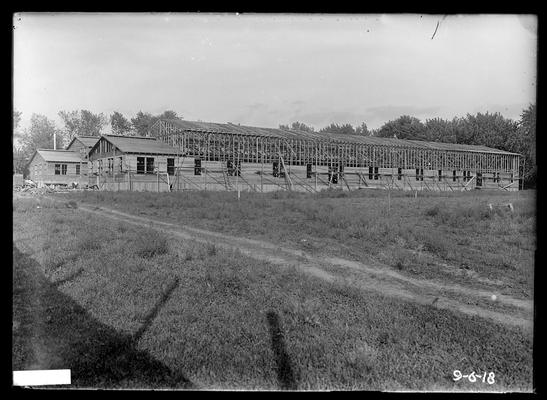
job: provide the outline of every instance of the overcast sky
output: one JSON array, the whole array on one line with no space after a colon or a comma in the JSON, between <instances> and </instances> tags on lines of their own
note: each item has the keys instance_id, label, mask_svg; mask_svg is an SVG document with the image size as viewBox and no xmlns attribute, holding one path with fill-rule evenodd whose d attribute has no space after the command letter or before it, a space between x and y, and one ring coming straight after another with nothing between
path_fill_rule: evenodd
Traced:
<instances>
[{"instance_id":1,"label":"overcast sky","mask_svg":"<svg viewBox=\"0 0 547 400\"><path fill-rule=\"evenodd\" d=\"M61 124L57 115L60 110L87 109L109 115L116 110L131 118L139 111L158 113L171 108L186 119L274 127L297 120L319 128L332 122L358 124L364 122L372 129L405 113L423 119L437 117L450 118L480 111L500 112L506 117L518 119L522 109L535 100L537 20L534 16L497 15L493 16L433 15L267 15L171 14L19 14L14 17L14 107L23 113L22 125L27 126L32 113L43 114ZM438 21L440 26L431 40Z\"/></svg>"}]
</instances>

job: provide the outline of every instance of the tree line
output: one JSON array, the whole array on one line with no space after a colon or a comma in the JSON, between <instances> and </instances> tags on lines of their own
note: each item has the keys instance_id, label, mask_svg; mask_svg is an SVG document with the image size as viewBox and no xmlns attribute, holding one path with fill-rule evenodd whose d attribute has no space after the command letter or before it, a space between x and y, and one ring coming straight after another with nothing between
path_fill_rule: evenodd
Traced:
<instances>
[{"instance_id":1,"label":"tree line","mask_svg":"<svg viewBox=\"0 0 547 400\"><path fill-rule=\"evenodd\" d=\"M404 115L385 123L377 129L369 130L365 123L355 127L350 124L344 124L340 125L333 123L317 131L317 133L330 133L338 135L350 134L388 138L392 138L473 145L482 145L523 155L521 162L524 169L524 182L526 187L535 187L537 172L535 151L536 147L536 104L530 104L521 114L520 119L516 121L504 117L499 113L487 113L468 114L464 117L455 117L450 120L439 118L426 119L424 123L416 117ZM289 125L278 125L282 129L300 130L307 132L316 132L314 128L301 122L297 121Z\"/></svg>"},{"instance_id":2,"label":"tree line","mask_svg":"<svg viewBox=\"0 0 547 400\"><path fill-rule=\"evenodd\" d=\"M22 130L20 128L22 113L16 109L13 113L13 128L14 136L19 138L20 146L13 145L13 168L15 173L24 173L26 165L35 150L40 148L49 149L53 148L54 137L56 137L56 149L63 149L75 136L99 136L103 133L106 126L110 125L113 134L120 135L145 136L149 128L159 119L165 118L170 119L180 118L175 111L167 110L160 114L156 115L146 112L139 111L133 118L126 118L122 113L115 111L108 118L102 113L96 114L88 110L59 111L58 115L63 123L61 128L52 120L43 115L33 114L30 119L30 126Z\"/></svg>"},{"instance_id":3,"label":"tree line","mask_svg":"<svg viewBox=\"0 0 547 400\"><path fill-rule=\"evenodd\" d=\"M439 118L426 119L424 123L416 117L404 115L385 123L377 129L369 129L364 122L355 127L349 123L343 124L332 123L316 132L314 127L298 121L285 125L279 125L279 129L286 129L323 134L330 133L337 135L357 135L475 145L482 145L516 153L523 154L524 178L526 187L535 187L537 173L535 149L536 139L536 104L530 104L522 113L518 121L506 118L499 113L487 113L468 114L464 117L455 117L450 120ZM144 136L151 125L161 118L175 119L180 118L175 111L169 110L157 115L140 111L132 118L127 118L121 113L116 111L108 117L101 113L95 114L88 110L77 110L73 111L60 111L59 115L63 126L59 129L53 121L42 115L35 114L31 116L29 127L20 132L21 113L15 110L13 115L14 135L20 138L20 146L13 149L15 172L22 173L29 159L37 148L53 148L53 136L57 137L57 148L62 148L76 136L99 136L109 123L113 134Z\"/></svg>"}]
</instances>

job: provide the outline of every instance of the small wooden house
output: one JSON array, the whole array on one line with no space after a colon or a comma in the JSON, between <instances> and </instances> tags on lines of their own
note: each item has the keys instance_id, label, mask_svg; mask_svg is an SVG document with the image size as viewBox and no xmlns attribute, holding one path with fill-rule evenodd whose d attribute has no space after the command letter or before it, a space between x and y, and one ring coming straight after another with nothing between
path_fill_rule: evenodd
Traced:
<instances>
[{"instance_id":1,"label":"small wooden house","mask_svg":"<svg viewBox=\"0 0 547 400\"><path fill-rule=\"evenodd\" d=\"M78 151L43 149L37 149L31 158L28 165L29 174L29 178L36 183L39 187L45 185L69 185L73 183L77 183L81 185L88 183L88 164Z\"/></svg>"},{"instance_id":2,"label":"small wooden house","mask_svg":"<svg viewBox=\"0 0 547 400\"><path fill-rule=\"evenodd\" d=\"M89 152L90 175L96 177L96 183L101 189L116 190L156 190L160 191L171 190L171 181L181 158L179 150L154 138L148 137L113 135L102 135Z\"/></svg>"}]
</instances>

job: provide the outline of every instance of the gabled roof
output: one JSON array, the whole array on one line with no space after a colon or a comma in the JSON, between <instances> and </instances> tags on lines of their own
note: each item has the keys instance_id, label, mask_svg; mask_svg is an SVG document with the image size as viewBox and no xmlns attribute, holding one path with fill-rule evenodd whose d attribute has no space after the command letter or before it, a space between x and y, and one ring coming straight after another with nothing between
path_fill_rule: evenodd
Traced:
<instances>
[{"instance_id":1,"label":"gabled roof","mask_svg":"<svg viewBox=\"0 0 547 400\"><path fill-rule=\"evenodd\" d=\"M159 121L164 121L172 124L184 130L209 133L226 133L265 137L273 137L289 139L297 139L323 141L333 141L341 143L353 143L358 144L381 145L395 147L410 147L420 149L490 153L509 155L518 155L517 153L513 153L485 146L477 145L471 145L437 142L376 137L372 136L326 133L300 131L290 129L268 128L255 127L242 125L204 122L198 121L191 121L176 119L162 119Z\"/></svg>"},{"instance_id":2,"label":"gabled roof","mask_svg":"<svg viewBox=\"0 0 547 400\"><path fill-rule=\"evenodd\" d=\"M29 164L32 161L36 154L38 154L47 162L75 163L84 162L79 152L64 150L42 149L37 149L31 158L30 157Z\"/></svg>"},{"instance_id":3,"label":"gabled roof","mask_svg":"<svg viewBox=\"0 0 547 400\"><path fill-rule=\"evenodd\" d=\"M75 136L71 141L66 148L68 149L75 141L78 141L82 143L87 149L91 149L97 142L100 138L99 136Z\"/></svg>"},{"instance_id":4,"label":"gabled roof","mask_svg":"<svg viewBox=\"0 0 547 400\"><path fill-rule=\"evenodd\" d=\"M101 138L111 143L123 153L144 154L173 155L178 155L180 152L176 148L150 137L133 136L111 135L102 135ZM98 141L93 147L94 148L98 145Z\"/></svg>"}]
</instances>

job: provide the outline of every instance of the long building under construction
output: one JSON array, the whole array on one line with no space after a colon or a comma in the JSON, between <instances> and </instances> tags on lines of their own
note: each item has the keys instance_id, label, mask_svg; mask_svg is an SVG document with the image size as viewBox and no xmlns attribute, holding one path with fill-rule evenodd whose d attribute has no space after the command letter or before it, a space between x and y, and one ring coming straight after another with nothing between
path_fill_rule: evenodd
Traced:
<instances>
[{"instance_id":1,"label":"long building under construction","mask_svg":"<svg viewBox=\"0 0 547 400\"><path fill-rule=\"evenodd\" d=\"M89 181L106 190L150 190L165 191L196 190L233 190L265 192L275 190L319 191L328 188L351 190L363 188L384 188L411 190L453 191L479 189L519 190L520 177L520 155L483 146L467 145L350 135L330 134L227 124L160 119L149 130L149 138L104 136L91 150L89 154L91 176Z\"/></svg>"}]
</instances>

